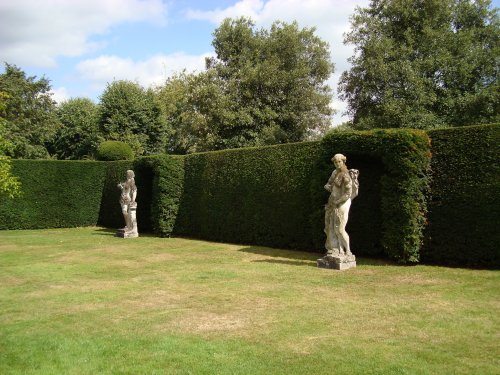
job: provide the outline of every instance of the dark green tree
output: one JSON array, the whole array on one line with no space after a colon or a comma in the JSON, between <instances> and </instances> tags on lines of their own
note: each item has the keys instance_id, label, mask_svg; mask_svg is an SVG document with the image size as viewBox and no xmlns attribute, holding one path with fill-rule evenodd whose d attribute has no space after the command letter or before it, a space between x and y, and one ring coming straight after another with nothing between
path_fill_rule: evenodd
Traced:
<instances>
[{"instance_id":1,"label":"dark green tree","mask_svg":"<svg viewBox=\"0 0 500 375\"><path fill-rule=\"evenodd\" d=\"M170 135L170 129L163 117L156 94L150 89L146 90L137 83L129 81L122 80L109 83L100 99L99 122L100 134L107 140L117 140L129 144L137 155L147 155L165 152Z\"/></svg>"},{"instance_id":2,"label":"dark green tree","mask_svg":"<svg viewBox=\"0 0 500 375\"><path fill-rule=\"evenodd\" d=\"M5 121L5 139L11 143L12 147L7 151L7 155L16 158L48 158L49 154L46 147L53 137L59 124L56 114L56 106L50 92L51 88L49 80L43 77L37 80L36 76L29 77L20 69L13 65L5 64L5 72L0 75L0 91L8 95L4 100L4 107L1 111L0 115Z\"/></svg>"},{"instance_id":3,"label":"dark green tree","mask_svg":"<svg viewBox=\"0 0 500 375\"><path fill-rule=\"evenodd\" d=\"M216 133L220 135L221 142L218 148L233 147L243 145L284 143L304 140L316 133L322 133L330 126L332 111L330 106L331 92L326 83L333 71L328 44L315 35L315 28L300 28L296 22L289 24L277 21L268 29L256 29L253 21L247 18L225 19L214 33L213 45L217 57L207 60L207 71L214 71L232 112L233 116L225 116L226 122L220 123Z\"/></svg>"},{"instance_id":4,"label":"dark green tree","mask_svg":"<svg viewBox=\"0 0 500 375\"><path fill-rule=\"evenodd\" d=\"M49 148L52 154L56 155L58 159L84 159L93 158L101 139L99 135L98 120L98 106L88 98L73 98L61 103L57 109L57 115L61 124Z\"/></svg>"},{"instance_id":5,"label":"dark green tree","mask_svg":"<svg viewBox=\"0 0 500 375\"><path fill-rule=\"evenodd\" d=\"M276 21L269 30L257 28L249 18L227 19L215 30L213 44L217 57L207 59L205 72L197 74L181 74L169 80L160 91L162 106L174 129L173 150L183 152L202 151L300 141L322 134L330 125L333 112L330 106L331 92L326 83L333 70L327 43L316 36L314 29L300 29L296 23L288 24Z\"/></svg>"},{"instance_id":6,"label":"dark green tree","mask_svg":"<svg viewBox=\"0 0 500 375\"><path fill-rule=\"evenodd\" d=\"M455 126L496 121L500 120L500 90L498 79L500 52L500 32L497 10L492 8L489 0L372 0L367 8L358 8L351 19L352 31L346 35L344 42L355 45L355 54L350 60L352 68L342 74L339 86L340 97L348 103L348 114L352 116L354 127L358 129L407 127L424 129L448 125Z\"/></svg>"}]
</instances>

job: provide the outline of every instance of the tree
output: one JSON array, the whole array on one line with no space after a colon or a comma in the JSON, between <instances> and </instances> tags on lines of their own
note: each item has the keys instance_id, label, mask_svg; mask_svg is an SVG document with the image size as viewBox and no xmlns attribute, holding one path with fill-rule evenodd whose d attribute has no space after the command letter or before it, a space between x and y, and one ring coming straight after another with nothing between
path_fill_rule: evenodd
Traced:
<instances>
[{"instance_id":1,"label":"tree","mask_svg":"<svg viewBox=\"0 0 500 375\"><path fill-rule=\"evenodd\" d=\"M355 55L350 58L352 68L342 74L339 86L340 98L346 100L348 105L348 114L352 116L354 127L359 129L399 127L428 128L450 125L455 126L496 121L500 119L500 89L498 81L498 68L500 31L497 11L490 8L490 0L372 0L367 8L358 8L351 19L352 31L346 35L344 42L355 45Z\"/></svg>"},{"instance_id":2,"label":"tree","mask_svg":"<svg viewBox=\"0 0 500 375\"><path fill-rule=\"evenodd\" d=\"M0 91L7 93L8 97L4 101L5 106L0 112L5 121L5 138L14 146L7 152L8 156L19 158L45 158L49 157L46 145L54 135L58 126L55 102L51 96L50 82L45 78L27 77L23 71L14 65L5 64L5 72L0 75Z\"/></svg>"},{"instance_id":3,"label":"tree","mask_svg":"<svg viewBox=\"0 0 500 375\"><path fill-rule=\"evenodd\" d=\"M215 30L213 44L217 57L207 59L205 71L199 74L181 74L168 81L160 91L161 100L174 129L174 149L190 152L301 141L322 133L330 126L332 111L330 106L331 94L330 89L325 83L333 71L327 44L314 34L314 29L299 29L297 23L290 24L275 22L269 30L263 29L258 30L250 19L240 18L235 20L227 19Z\"/></svg>"},{"instance_id":4,"label":"tree","mask_svg":"<svg viewBox=\"0 0 500 375\"><path fill-rule=\"evenodd\" d=\"M122 80L109 83L100 99L99 122L99 129L102 136L107 140L118 140L129 144L137 155L158 153L165 152L170 134L170 130L163 118L157 98L152 89L146 90L134 82Z\"/></svg>"},{"instance_id":5,"label":"tree","mask_svg":"<svg viewBox=\"0 0 500 375\"><path fill-rule=\"evenodd\" d=\"M240 132L240 138L234 137L230 139L222 137L221 130L226 124L236 124L237 120L230 101L230 97L224 93L220 81L213 71L207 71L197 74L183 72L170 77L162 88L158 91L158 95L162 110L165 115L167 122L172 126L172 134L168 148L170 152L182 154L196 152L213 150L232 147L239 147L245 144L243 139L244 135Z\"/></svg>"},{"instance_id":6,"label":"tree","mask_svg":"<svg viewBox=\"0 0 500 375\"><path fill-rule=\"evenodd\" d=\"M20 195L20 182L18 178L12 175L10 158L4 154L13 148L12 144L4 139L5 129L5 119L0 116L0 198L5 195L11 198ZM6 108L6 100L10 97L6 93L0 91L0 114Z\"/></svg>"},{"instance_id":7,"label":"tree","mask_svg":"<svg viewBox=\"0 0 500 375\"><path fill-rule=\"evenodd\" d=\"M315 28L300 29L297 23L274 22L269 30L263 29L257 30L252 20L244 17L235 20L227 19L215 30L213 44L217 57L207 60L207 69L215 71L223 89L231 104L235 119L229 118L231 123L223 124L219 130L223 139L243 138L250 143L262 144L284 143L304 140L315 132L322 133L330 126L332 111L329 105L331 98L330 89L325 83L333 71L328 45L314 34Z\"/></svg>"},{"instance_id":8,"label":"tree","mask_svg":"<svg viewBox=\"0 0 500 375\"><path fill-rule=\"evenodd\" d=\"M101 140L99 136L98 122L98 106L88 98L73 98L61 103L57 109L57 115L61 124L49 148L52 154L56 155L58 159L81 159L92 158Z\"/></svg>"}]
</instances>

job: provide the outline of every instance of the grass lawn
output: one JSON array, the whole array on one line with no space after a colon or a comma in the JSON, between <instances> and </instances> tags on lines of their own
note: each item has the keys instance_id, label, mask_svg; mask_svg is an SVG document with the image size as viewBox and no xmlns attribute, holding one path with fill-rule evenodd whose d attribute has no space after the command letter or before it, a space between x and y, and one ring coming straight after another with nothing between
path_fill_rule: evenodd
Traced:
<instances>
[{"instance_id":1,"label":"grass lawn","mask_svg":"<svg viewBox=\"0 0 500 375\"><path fill-rule=\"evenodd\" d=\"M146 236L126 240L114 237L112 231L100 228L77 228L48 230L0 231L0 374L482 374L500 374L500 272L427 266L399 266L386 262L360 258L356 269L336 271L315 268L317 254L180 239L164 239Z\"/></svg>"}]
</instances>

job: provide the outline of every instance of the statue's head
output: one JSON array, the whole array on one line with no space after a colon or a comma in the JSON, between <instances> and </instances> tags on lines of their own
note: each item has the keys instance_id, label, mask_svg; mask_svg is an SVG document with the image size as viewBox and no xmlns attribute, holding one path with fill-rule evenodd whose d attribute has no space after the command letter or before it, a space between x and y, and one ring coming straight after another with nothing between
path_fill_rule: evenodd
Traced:
<instances>
[{"instance_id":1,"label":"statue's head","mask_svg":"<svg viewBox=\"0 0 500 375\"><path fill-rule=\"evenodd\" d=\"M347 158L342 154L335 154L332 158L331 160L335 166L336 168L340 168L343 166L345 166Z\"/></svg>"},{"instance_id":2,"label":"statue's head","mask_svg":"<svg viewBox=\"0 0 500 375\"><path fill-rule=\"evenodd\" d=\"M126 175L127 173L127 177L128 179L136 177L135 176L135 175L133 171L134 170L127 170Z\"/></svg>"}]
</instances>

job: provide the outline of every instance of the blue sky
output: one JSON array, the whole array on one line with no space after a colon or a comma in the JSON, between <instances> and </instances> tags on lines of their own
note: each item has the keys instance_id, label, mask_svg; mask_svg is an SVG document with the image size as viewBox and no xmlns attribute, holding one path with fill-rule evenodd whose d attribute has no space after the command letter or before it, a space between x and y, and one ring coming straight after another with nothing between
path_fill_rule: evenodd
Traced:
<instances>
[{"instance_id":1,"label":"blue sky","mask_svg":"<svg viewBox=\"0 0 500 375\"><path fill-rule=\"evenodd\" d=\"M337 68L329 83L336 90L338 76L348 68L347 58L352 55L352 46L343 46L342 34L349 30L349 17L357 6L366 6L369 0L187 0L0 0L0 61L17 65L29 75L44 76L51 80L55 100L59 102L71 97L88 97L97 101L107 84L115 79L126 79L136 81L146 87L161 84L171 74L182 70L203 71L205 57L213 54L212 33L224 17L250 16L259 27L269 27L274 20L290 22L296 19L301 27L316 27L318 36L330 43L332 60ZM331 105L339 112L334 118L334 125L348 119L342 115L346 104L335 98ZM494 6L500 7L500 0L493 0Z\"/></svg>"}]
</instances>

